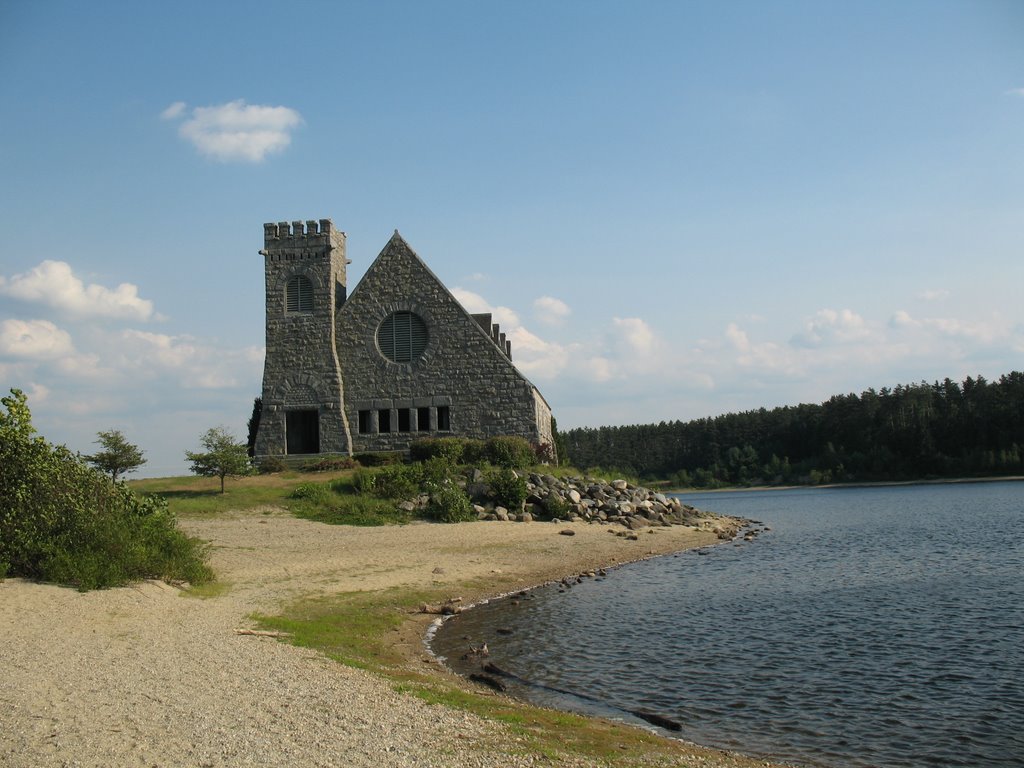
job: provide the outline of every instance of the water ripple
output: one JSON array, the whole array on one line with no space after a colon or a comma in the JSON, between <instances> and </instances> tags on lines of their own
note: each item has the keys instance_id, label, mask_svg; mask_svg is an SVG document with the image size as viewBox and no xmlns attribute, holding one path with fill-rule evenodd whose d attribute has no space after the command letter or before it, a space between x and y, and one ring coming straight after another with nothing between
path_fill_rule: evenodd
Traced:
<instances>
[{"instance_id":1,"label":"water ripple","mask_svg":"<svg viewBox=\"0 0 1024 768\"><path fill-rule=\"evenodd\" d=\"M769 521L772 531L741 547L717 546L701 557L692 552L626 566L564 592L541 588L514 610L499 600L464 614L436 634L436 652L456 660L468 642L488 642L493 663L542 686L511 683L513 692L539 703L627 719L636 711L653 711L680 723L682 738L807 766L967 766L999 768L1024 764L1024 586L1020 578L1024 561L1024 482L976 485L794 491L685 497L698 506Z\"/></svg>"}]
</instances>

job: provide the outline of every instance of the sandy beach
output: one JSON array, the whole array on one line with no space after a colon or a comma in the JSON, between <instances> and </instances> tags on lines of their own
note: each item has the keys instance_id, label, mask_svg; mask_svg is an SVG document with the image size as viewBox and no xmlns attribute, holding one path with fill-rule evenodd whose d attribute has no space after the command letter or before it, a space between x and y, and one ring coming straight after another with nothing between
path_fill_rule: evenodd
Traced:
<instances>
[{"instance_id":1,"label":"sandy beach","mask_svg":"<svg viewBox=\"0 0 1024 768\"><path fill-rule=\"evenodd\" d=\"M398 692L392 681L274 639L236 634L236 629L254 627L252 613L276 614L292 600L310 596L397 588L447 586L468 601L603 566L715 542L715 533L682 527L660 528L633 541L610 535L607 527L587 524L516 523L416 524L401 527L363 528L324 525L296 519L281 510L264 509L182 521L186 530L213 543L212 564L227 589L205 600L185 595L181 589L157 581L91 593L11 579L0 584L0 667L0 765L18 768L33 766L447 766L616 765L616 760L531 753L510 726ZM410 668L446 676L428 654L421 640L432 617L413 614L394 638ZM764 762L681 744L672 759L652 758L650 765L765 766ZM558 535L570 526L575 536Z\"/></svg>"}]
</instances>

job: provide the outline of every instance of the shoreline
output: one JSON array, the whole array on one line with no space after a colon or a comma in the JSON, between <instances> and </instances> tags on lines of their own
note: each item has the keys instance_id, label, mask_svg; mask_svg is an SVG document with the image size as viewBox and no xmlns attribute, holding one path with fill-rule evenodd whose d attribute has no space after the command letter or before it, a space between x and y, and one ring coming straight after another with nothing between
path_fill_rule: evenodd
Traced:
<instances>
[{"instance_id":1,"label":"shoreline","mask_svg":"<svg viewBox=\"0 0 1024 768\"><path fill-rule=\"evenodd\" d=\"M925 479L900 481L870 481L813 485L784 485L736 486L711 489L689 488L664 490L663 493L677 495L772 491L811 489L835 489L852 488L895 487L925 485L964 484L1024 481L1024 475L1015 475L1011 476L997 476Z\"/></svg>"},{"instance_id":2,"label":"shoreline","mask_svg":"<svg viewBox=\"0 0 1024 768\"><path fill-rule=\"evenodd\" d=\"M279 615L300 606L358 597L429 591L477 600L587 571L715 543L716 533L678 526L654 529L633 541L609 535L610 525L478 522L453 525L423 524L381 528L329 526L298 519L276 508L181 520L186 531L212 542L212 561L222 587L188 595L160 581L90 593L11 579L0 584L0 630L5 636L4 662L9 683L1 690L0 764L14 767L70 765L225 766L303 764L314 766L423 766L452 767L557 765L587 767L700 764L720 768L764 767L765 761L673 740L630 725L545 711L475 687L428 657L423 644L424 629L436 616L405 613L380 640L404 661L381 672L370 672L333 661L320 652L272 639L235 634L238 628L253 627L255 615ZM511 714L494 716L415 695L417 687L473 700ZM597 756L586 740L593 738L618 745L610 758ZM570 731L555 734L549 722L574 721ZM518 721L539 722L522 732Z\"/></svg>"}]
</instances>

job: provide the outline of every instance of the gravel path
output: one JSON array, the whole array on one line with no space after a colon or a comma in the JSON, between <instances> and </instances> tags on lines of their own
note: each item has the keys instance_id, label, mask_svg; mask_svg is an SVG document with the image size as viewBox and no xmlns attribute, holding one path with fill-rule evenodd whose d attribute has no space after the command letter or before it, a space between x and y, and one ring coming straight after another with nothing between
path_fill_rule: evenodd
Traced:
<instances>
[{"instance_id":1,"label":"gravel path","mask_svg":"<svg viewBox=\"0 0 1024 768\"><path fill-rule=\"evenodd\" d=\"M525 586L592 567L706 543L714 536L682 528L662 529L635 542L608 535L607 528L575 524L576 536L558 536L564 525L500 523L363 528L319 525L268 509L182 523L189 531L214 543L212 562L220 579L232 585L224 594L204 600L182 595L180 589L158 582L90 593L14 580L0 583L0 763L13 768L44 766L406 766L469 767L597 764L574 758L553 760L523 752L515 735L501 724L400 694L384 679L328 660L319 654L270 639L235 634L235 628L252 626L252 612L276 613L288 599L317 594L490 579L498 592L512 584ZM685 764L743 765L725 756ZM421 649L410 648L410 663L424 663Z\"/></svg>"}]
</instances>

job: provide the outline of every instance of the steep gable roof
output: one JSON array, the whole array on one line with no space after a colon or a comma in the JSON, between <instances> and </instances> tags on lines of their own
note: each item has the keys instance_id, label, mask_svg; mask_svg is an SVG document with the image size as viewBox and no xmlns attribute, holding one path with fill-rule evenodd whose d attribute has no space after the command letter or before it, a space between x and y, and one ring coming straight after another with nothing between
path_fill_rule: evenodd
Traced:
<instances>
[{"instance_id":1,"label":"steep gable roof","mask_svg":"<svg viewBox=\"0 0 1024 768\"><path fill-rule=\"evenodd\" d=\"M522 379L533 386L511 361L510 351L510 343L504 340L504 334L498 335L497 326L493 325L485 330L478 317L470 314L437 276L396 230L388 242L370 266L339 311L339 315L344 315L348 305L357 306L363 300L362 293L366 290L364 286L372 282L378 272L389 272L400 262L405 262L411 265L414 270L420 273L422 280L432 282L443 297L458 309L458 313L475 332L483 335L491 341L494 349L505 357Z\"/></svg>"}]
</instances>

